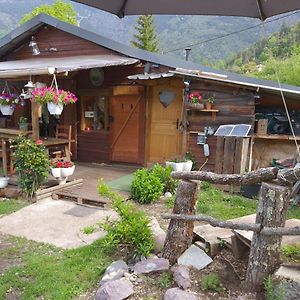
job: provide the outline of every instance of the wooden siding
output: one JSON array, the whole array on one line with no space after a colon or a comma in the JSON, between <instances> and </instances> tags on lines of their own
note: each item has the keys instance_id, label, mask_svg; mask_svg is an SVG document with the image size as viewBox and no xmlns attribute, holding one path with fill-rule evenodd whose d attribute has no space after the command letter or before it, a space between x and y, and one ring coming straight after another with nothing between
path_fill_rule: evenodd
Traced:
<instances>
[{"instance_id":1,"label":"wooden siding","mask_svg":"<svg viewBox=\"0 0 300 300\"><path fill-rule=\"evenodd\" d=\"M35 39L41 52L38 57L64 57L80 55L102 55L117 54L112 50L108 49L91 42L75 36L66 32L60 30L48 25L42 28L38 33L34 34ZM17 60L24 59L33 58L31 49L28 45L31 39L29 39L26 41L6 57L7 60ZM48 50L51 48L55 48L58 50L56 52Z\"/></svg>"},{"instance_id":2,"label":"wooden siding","mask_svg":"<svg viewBox=\"0 0 300 300\"><path fill-rule=\"evenodd\" d=\"M77 150L78 148L77 156L78 160L84 162L93 162L98 163L105 162L109 161L109 133L104 131L93 131L89 132L81 132L77 134Z\"/></svg>"},{"instance_id":3,"label":"wooden siding","mask_svg":"<svg viewBox=\"0 0 300 300\"><path fill-rule=\"evenodd\" d=\"M206 160L203 150L203 146L197 144L197 132L204 132L204 127L211 126L216 130L220 125L229 124L247 124L254 125L255 106L252 92L250 92L229 86L214 83L212 84L197 82L193 82L191 85L191 91L198 90L204 97L205 102L205 95L214 95L216 102L212 107L219 110L215 120L212 120L212 113L196 111L189 111L187 118L189 122L187 137L187 151L192 153L195 156L198 167L202 166ZM210 148L210 155L204 169L214 171L216 158L217 138L214 136L208 136L207 143Z\"/></svg>"}]
</instances>

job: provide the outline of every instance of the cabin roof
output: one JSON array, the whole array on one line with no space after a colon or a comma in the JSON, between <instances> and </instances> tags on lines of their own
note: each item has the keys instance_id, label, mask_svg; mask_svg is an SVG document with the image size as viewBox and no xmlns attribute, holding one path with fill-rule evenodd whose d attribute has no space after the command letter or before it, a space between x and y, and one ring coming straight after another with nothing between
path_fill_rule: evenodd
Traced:
<instances>
[{"instance_id":1,"label":"cabin roof","mask_svg":"<svg viewBox=\"0 0 300 300\"><path fill-rule=\"evenodd\" d=\"M171 68L175 75L188 76L197 79L203 78L209 80L225 82L233 84L245 86L253 89L260 87L266 90L272 91L275 93L279 93L281 89L289 94L300 95L300 87L283 84L281 86L276 82L244 76L238 74L215 69L199 64L185 61L164 55L149 52L144 50L131 47L82 28L67 23L45 14L40 14L23 24L9 33L0 40L0 59L12 50L21 45L39 30L44 26L49 25L61 30L109 49L129 57L142 61L165 66Z\"/></svg>"}]
</instances>

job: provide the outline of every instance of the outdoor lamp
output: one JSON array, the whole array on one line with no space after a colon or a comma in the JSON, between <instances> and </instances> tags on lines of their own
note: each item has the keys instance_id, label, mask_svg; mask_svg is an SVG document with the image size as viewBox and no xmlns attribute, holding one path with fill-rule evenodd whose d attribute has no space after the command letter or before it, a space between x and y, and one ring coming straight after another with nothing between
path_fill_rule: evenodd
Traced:
<instances>
[{"instance_id":1,"label":"outdoor lamp","mask_svg":"<svg viewBox=\"0 0 300 300\"><path fill-rule=\"evenodd\" d=\"M36 42L35 41L33 35L32 38L29 44L29 47L33 48L32 49L32 54L35 55L35 56L40 54L40 51Z\"/></svg>"}]
</instances>

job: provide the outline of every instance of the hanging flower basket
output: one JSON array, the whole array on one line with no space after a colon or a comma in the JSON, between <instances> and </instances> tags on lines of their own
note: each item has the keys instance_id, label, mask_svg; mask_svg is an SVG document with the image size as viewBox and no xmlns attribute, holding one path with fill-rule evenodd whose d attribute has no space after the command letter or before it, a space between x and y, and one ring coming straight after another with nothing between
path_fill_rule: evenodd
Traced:
<instances>
[{"instance_id":1,"label":"hanging flower basket","mask_svg":"<svg viewBox=\"0 0 300 300\"><path fill-rule=\"evenodd\" d=\"M61 115L61 114L63 110L63 105L61 104L56 104L52 102L48 102L47 105L48 110L51 115Z\"/></svg>"},{"instance_id":2,"label":"hanging flower basket","mask_svg":"<svg viewBox=\"0 0 300 300\"><path fill-rule=\"evenodd\" d=\"M9 116L7 115L12 115L14 111L14 107L11 105L0 105L0 109L3 116L4 115Z\"/></svg>"},{"instance_id":3,"label":"hanging flower basket","mask_svg":"<svg viewBox=\"0 0 300 300\"><path fill-rule=\"evenodd\" d=\"M5 82L5 85L3 90L1 94L0 95L0 109L2 114L5 115L12 115L14 111L16 106L20 104L21 101L18 95L10 92L7 82Z\"/></svg>"},{"instance_id":4,"label":"hanging flower basket","mask_svg":"<svg viewBox=\"0 0 300 300\"><path fill-rule=\"evenodd\" d=\"M50 114L53 115L59 115L62 113L64 105L72 104L76 103L78 99L77 98L74 94L69 91L61 90L63 89L58 89L57 83L55 75L54 75L52 83L50 87L46 87L37 88L32 92L33 98L32 96L32 101L36 102L42 105L48 104L47 105ZM54 89L53 84L55 84L55 88Z\"/></svg>"}]
</instances>

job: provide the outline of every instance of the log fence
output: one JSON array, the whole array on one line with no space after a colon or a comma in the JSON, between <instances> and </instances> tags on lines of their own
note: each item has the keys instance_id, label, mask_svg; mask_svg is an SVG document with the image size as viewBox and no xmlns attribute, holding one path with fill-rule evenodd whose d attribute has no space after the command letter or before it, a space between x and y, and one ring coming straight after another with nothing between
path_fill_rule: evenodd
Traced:
<instances>
[{"instance_id":1,"label":"log fence","mask_svg":"<svg viewBox=\"0 0 300 300\"><path fill-rule=\"evenodd\" d=\"M167 235L165 243L163 256L168 259L172 264L176 262L180 255L192 244L194 224L195 221L204 221L215 227L219 227L240 230L253 231L249 260L245 282L245 286L247 290L252 292L261 291L263 287L264 278L268 275L274 272L280 263L280 246L283 235L300 235L300 226L289 228L284 228L293 183L299 181L300 175L300 167L294 167L296 168L280 170L276 168L265 168L245 174L233 174L223 175L210 172L173 172L172 177L180 180L176 195L175 203L172 214L163 214L161 218L170 219ZM262 183L260 192L255 224L237 223L230 221L219 220L205 215L195 215L198 186L197 181L207 181L214 184L234 185Z\"/></svg>"}]
</instances>

